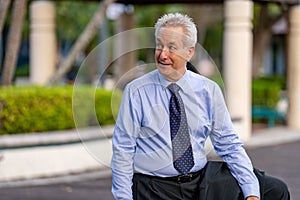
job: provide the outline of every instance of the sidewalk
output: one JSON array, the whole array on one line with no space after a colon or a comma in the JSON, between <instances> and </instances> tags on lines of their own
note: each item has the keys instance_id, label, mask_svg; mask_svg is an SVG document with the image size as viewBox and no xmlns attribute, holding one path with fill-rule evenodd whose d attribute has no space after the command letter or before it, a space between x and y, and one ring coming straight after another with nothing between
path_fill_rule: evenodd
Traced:
<instances>
[{"instance_id":1,"label":"sidewalk","mask_svg":"<svg viewBox=\"0 0 300 200\"><path fill-rule=\"evenodd\" d=\"M300 139L300 131L296 131L287 127L283 126L277 126L279 127L268 128L259 130L254 132L251 137L249 141L245 143L246 148L256 148L261 147L272 146L282 144L299 141Z\"/></svg>"},{"instance_id":2,"label":"sidewalk","mask_svg":"<svg viewBox=\"0 0 300 200\"><path fill-rule=\"evenodd\" d=\"M49 182L61 182L97 178L110 176L109 164L111 156L111 142L110 138L113 131L113 126L101 128L95 127L85 129L64 131L54 132L50 134L43 133L34 135L0 136L0 147L3 158L0 162L0 188L5 187L30 184L33 185L40 185ZM247 149L254 149L268 146L300 141L300 132L289 129L286 127L276 127L261 130L254 133L249 141L245 145ZM101 171L101 173L92 173Z\"/></svg>"},{"instance_id":3,"label":"sidewalk","mask_svg":"<svg viewBox=\"0 0 300 200\"><path fill-rule=\"evenodd\" d=\"M82 173L92 171L106 170L109 164L111 155L111 144L110 140L113 130L113 126L102 127L96 127L74 130L60 131L48 133L41 133L25 135L4 136L0 136L0 153L3 157L0 163L0 184L23 180L55 177Z\"/></svg>"}]
</instances>

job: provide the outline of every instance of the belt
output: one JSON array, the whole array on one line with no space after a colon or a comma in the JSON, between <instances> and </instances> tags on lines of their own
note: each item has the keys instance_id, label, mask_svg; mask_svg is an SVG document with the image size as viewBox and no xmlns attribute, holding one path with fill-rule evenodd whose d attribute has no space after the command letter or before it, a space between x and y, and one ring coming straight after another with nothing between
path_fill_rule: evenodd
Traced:
<instances>
[{"instance_id":1,"label":"belt","mask_svg":"<svg viewBox=\"0 0 300 200\"><path fill-rule=\"evenodd\" d=\"M200 174L201 175L204 168L196 172L194 172L188 173L184 175L181 175L169 177L162 177L149 175L138 173L134 173L134 176L139 177L146 177L152 179L165 180L179 183L183 183L190 182L197 178Z\"/></svg>"},{"instance_id":2,"label":"belt","mask_svg":"<svg viewBox=\"0 0 300 200\"><path fill-rule=\"evenodd\" d=\"M200 175L202 170L198 170L200 171L188 173L183 175L180 175L172 177L165 177L162 179L169 180L179 183L183 183L190 182L192 181Z\"/></svg>"},{"instance_id":3,"label":"belt","mask_svg":"<svg viewBox=\"0 0 300 200\"><path fill-rule=\"evenodd\" d=\"M162 177L147 175L138 173L134 173L136 174L134 175L147 177L153 179L165 180L179 183L183 183L190 182L196 178L200 175L203 169L196 172L193 172L185 174L186 175L181 175L169 177Z\"/></svg>"}]
</instances>

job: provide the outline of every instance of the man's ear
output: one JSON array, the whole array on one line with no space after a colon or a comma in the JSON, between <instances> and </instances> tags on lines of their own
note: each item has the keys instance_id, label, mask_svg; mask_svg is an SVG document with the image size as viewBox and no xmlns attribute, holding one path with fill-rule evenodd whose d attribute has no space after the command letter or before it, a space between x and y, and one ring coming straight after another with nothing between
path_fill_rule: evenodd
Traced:
<instances>
[{"instance_id":1,"label":"man's ear","mask_svg":"<svg viewBox=\"0 0 300 200\"><path fill-rule=\"evenodd\" d=\"M190 61L193 56L195 51L195 47L190 47L188 50L187 61Z\"/></svg>"}]
</instances>

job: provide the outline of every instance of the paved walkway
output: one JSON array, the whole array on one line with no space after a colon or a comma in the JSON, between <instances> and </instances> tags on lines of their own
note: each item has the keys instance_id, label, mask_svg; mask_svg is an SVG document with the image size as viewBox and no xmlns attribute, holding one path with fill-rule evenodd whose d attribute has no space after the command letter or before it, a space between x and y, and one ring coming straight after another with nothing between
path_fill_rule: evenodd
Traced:
<instances>
[{"instance_id":1,"label":"paved walkway","mask_svg":"<svg viewBox=\"0 0 300 200\"><path fill-rule=\"evenodd\" d=\"M18 199L27 200L66 200L70 199L74 200L88 198L89 200L98 199L110 200L112 197L110 191L111 184L110 175L110 171L106 168L102 168L101 170L82 173L75 175L69 174L57 177L37 178L29 179L21 181L5 181L0 182L0 193L1 199L8 200ZM298 172L300 168L300 133L286 128L287 127L278 127L271 129L266 129L256 132L246 145L247 151L253 162L254 166L263 170L270 175L279 177L285 181L288 185L293 199L296 200L300 199L300 176ZM1 166L5 161L6 154L0 164L0 174L1 172Z\"/></svg>"},{"instance_id":2,"label":"paved walkway","mask_svg":"<svg viewBox=\"0 0 300 200\"><path fill-rule=\"evenodd\" d=\"M81 173L88 171L102 170L107 168L109 165L111 154L111 146L110 137L113 131L113 126L107 126L105 127L92 127L83 129L62 131L47 133L28 134L9 136L0 136L0 153L3 157L0 163L0 187L2 185L9 184L14 181L32 179L43 178Z\"/></svg>"},{"instance_id":3,"label":"paved walkway","mask_svg":"<svg viewBox=\"0 0 300 200\"><path fill-rule=\"evenodd\" d=\"M51 185L49 181L47 185L33 186L28 186L4 188L0 188L1 199L6 200L15 200L19 199L26 200L80 200L84 199L95 200L112 200L113 198L110 192L111 183L111 179L109 175L101 177L100 172L92 174L84 174L81 176L75 176L72 178L65 178L63 182L55 181ZM291 194L291 200L300 200L300 182L299 167L300 159L299 155L300 145L300 141L296 142L272 146L255 148L248 150L248 152L255 166L265 171L270 175L276 176L284 180L288 184ZM277 159L279 155L281 159Z\"/></svg>"},{"instance_id":4,"label":"paved walkway","mask_svg":"<svg viewBox=\"0 0 300 200\"><path fill-rule=\"evenodd\" d=\"M300 176L299 172L300 166L300 141L284 144L275 145L275 146L262 147L248 150L248 153L252 160L254 166L266 172L267 174L278 177L286 182L289 188L291 195L291 199L296 200L300 200Z\"/></svg>"}]
</instances>

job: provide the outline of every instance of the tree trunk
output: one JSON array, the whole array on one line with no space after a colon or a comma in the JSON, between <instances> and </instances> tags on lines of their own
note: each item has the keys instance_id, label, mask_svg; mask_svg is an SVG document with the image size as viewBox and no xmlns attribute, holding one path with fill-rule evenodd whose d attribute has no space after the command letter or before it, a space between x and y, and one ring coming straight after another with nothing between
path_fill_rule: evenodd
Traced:
<instances>
[{"instance_id":1,"label":"tree trunk","mask_svg":"<svg viewBox=\"0 0 300 200\"><path fill-rule=\"evenodd\" d=\"M276 16L271 16L268 9L268 5L266 4L261 4L259 16L258 26L254 33L253 54L253 60L252 75L255 79L261 75L261 67L263 67L263 59L267 48L271 40L272 36L272 27L280 18L285 17L287 13L286 10L282 9L281 13Z\"/></svg>"},{"instance_id":2,"label":"tree trunk","mask_svg":"<svg viewBox=\"0 0 300 200\"><path fill-rule=\"evenodd\" d=\"M12 17L11 24L8 35L8 39L7 39L5 55L3 69L3 74L2 85L5 86L11 86L14 75L17 62L18 54L22 36L22 30L23 24L26 8L27 0L16 0L18 1L14 1L12 13Z\"/></svg>"},{"instance_id":3,"label":"tree trunk","mask_svg":"<svg viewBox=\"0 0 300 200\"><path fill-rule=\"evenodd\" d=\"M261 70L263 66L263 61L265 53L266 50L270 42L272 35L272 33L270 29L262 29L260 30L259 30L254 38L253 51L253 65L252 74L253 78L256 78L260 76L261 74Z\"/></svg>"},{"instance_id":4,"label":"tree trunk","mask_svg":"<svg viewBox=\"0 0 300 200\"><path fill-rule=\"evenodd\" d=\"M105 0L96 12L91 20L85 29L72 47L69 53L65 59L61 61L61 63L58 68L58 69L50 79L49 82L50 85L56 84L71 68L75 60L77 55L84 50L92 39L95 34L96 33L99 26L104 19L106 10L108 6L109 5L115 1L116 0Z\"/></svg>"},{"instance_id":5,"label":"tree trunk","mask_svg":"<svg viewBox=\"0 0 300 200\"><path fill-rule=\"evenodd\" d=\"M2 31L4 26L7 13L8 10L10 5L11 0L0 0L0 34L2 34Z\"/></svg>"},{"instance_id":6,"label":"tree trunk","mask_svg":"<svg viewBox=\"0 0 300 200\"><path fill-rule=\"evenodd\" d=\"M123 90L126 84L132 80L135 79L137 74L133 73L126 73L128 72L135 67L137 60L137 55L136 51L132 51L127 53L123 55L122 56L120 52L126 52L126 49L136 49L133 47L136 47L137 43L137 37L134 33L128 34L129 33L118 34L123 32L124 31L129 30L135 27L135 21L133 13L124 13L117 19L116 24L116 28L118 35L114 41L114 48L115 56L118 55L117 59L114 62L114 78L116 83L118 83L116 87L119 89Z\"/></svg>"}]
</instances>

